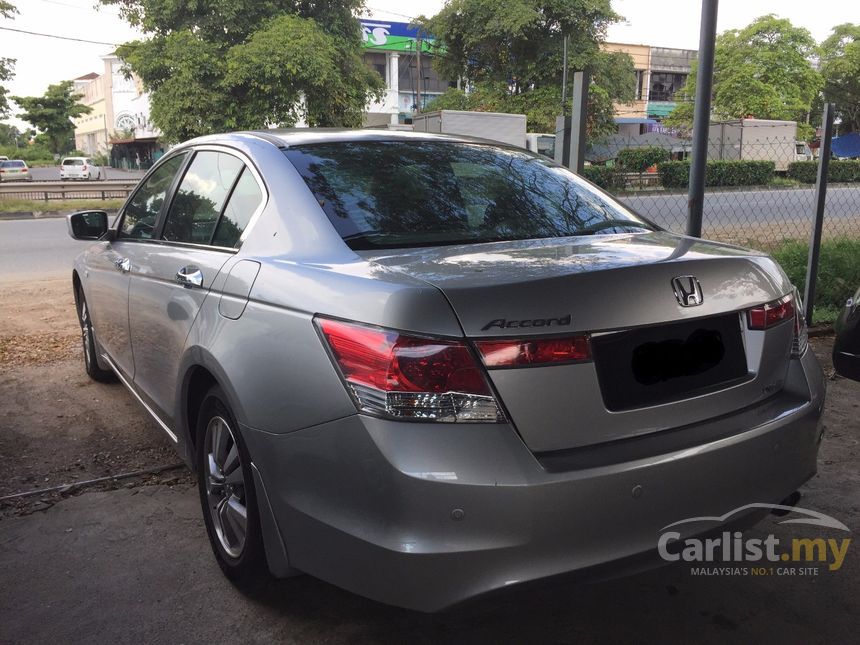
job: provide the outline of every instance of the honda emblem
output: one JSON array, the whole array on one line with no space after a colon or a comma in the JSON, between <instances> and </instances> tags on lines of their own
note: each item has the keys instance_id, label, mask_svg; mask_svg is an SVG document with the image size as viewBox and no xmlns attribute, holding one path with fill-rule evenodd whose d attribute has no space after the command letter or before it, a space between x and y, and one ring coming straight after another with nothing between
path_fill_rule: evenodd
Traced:
<instances>
[{"instance_id":1,"label":"honda emblem","mask_svg":"<svg viewBox=\"0 0 860 645\"><path fill-rule=\"evenodd\" d=\"M697 306L703 304L703 296L701 286L698 280L695 276L688 275L684 276L678 276L671 279L672 287L676 298L679 304L684 307L688 307Z\"/></svg>"}]
</instances>

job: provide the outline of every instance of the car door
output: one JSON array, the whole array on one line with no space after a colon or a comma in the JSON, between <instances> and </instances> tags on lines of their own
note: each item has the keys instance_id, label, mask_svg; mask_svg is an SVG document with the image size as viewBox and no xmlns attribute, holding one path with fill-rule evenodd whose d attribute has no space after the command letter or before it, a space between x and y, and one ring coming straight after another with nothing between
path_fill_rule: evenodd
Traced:
<instances>
[{"instance_id":1,"label":"car door","mask_svg":"<svg viewBox=\"0 0 860 645\"><path fill-rule=\"evenodd\" d=\"M259 188L258 182L238 154L210 147L196 150L179 183L163 222L159 226L159 244L138 257L133 264L129 303L131 338L135 361L134 383L139 392L169 421L173 416L179 365L186 340L199 310L221 268L233 257L239 238L230 215L231 205L249 179Z\"/></svg>"},{"instance_id":2,"label":"car door","mask_svg":"<svg viewBox=\"0 0 860 645\"><path fill-rule=\"evenodd\" d=\"M113 240L100 243L86 258L85 295L99 345L109 356L114 364L128 377L134 377L134 364L129 330L128 305L130 277L134 258L151 241L160 213L188 153L182 153L167 159L150 173L143 181L127 202L119 216L116 236Z\"/></svg>"}]
</instances>

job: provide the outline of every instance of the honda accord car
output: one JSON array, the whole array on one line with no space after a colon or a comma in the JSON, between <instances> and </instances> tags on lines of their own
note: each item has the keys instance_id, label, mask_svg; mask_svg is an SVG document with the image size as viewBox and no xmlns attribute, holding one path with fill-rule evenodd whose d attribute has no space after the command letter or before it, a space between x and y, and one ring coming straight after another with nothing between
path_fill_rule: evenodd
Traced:
<instances>
[{"instance_id":1,"label":"honda accord car","mask_svg":"<svg viewBox=\"0 0 860 645\"><path fill-rule=\"evenodd\" d=\"M174 148L148 172L110 225L104 211L80 212L68 217L73 238L95 241L75 262L72 276L87 373L97 381L118 378L143 405L198 476L202 511L214 555L223 572L240 587L302 571L372 599L431 612L486 592L567 572L580 572L655 551L660 528L685 517L722 514L743 504L784 500L815 473L824 393L821 371L808 345L798 295L779 266L766 254L665 232L575 174L523 149L462 137L399 132L302 129L204 136Z\"/></svg>"}]
</instances>

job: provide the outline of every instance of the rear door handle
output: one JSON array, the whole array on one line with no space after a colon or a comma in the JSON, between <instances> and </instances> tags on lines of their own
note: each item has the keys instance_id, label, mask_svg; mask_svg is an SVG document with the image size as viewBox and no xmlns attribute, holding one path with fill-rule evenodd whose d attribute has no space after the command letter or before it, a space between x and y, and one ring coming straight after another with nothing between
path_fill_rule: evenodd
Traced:
<instances>
[{"instance_id":1,"label":"rear door handle","mask_svg":"<svg viewBox=\"0 0 860 645\"><path fill-rule=\"evenodd\" d=\"M130 259L126 258L118 258L113 261L117 269L124 273L129 272L131 268L131 264Z\"/></svg>"},{"instance_id":2,"label":"rear door handle","mask_svg":"<svg viewBox=\"0 0 860 645\"><path fill-rule=\"evenodd\" d=\"M176 274L176 282L188 288L195 287L201 287L203 283L203 274L199 267L193 265L189 265L179 269Z\"/></svg>"}]
</instances>

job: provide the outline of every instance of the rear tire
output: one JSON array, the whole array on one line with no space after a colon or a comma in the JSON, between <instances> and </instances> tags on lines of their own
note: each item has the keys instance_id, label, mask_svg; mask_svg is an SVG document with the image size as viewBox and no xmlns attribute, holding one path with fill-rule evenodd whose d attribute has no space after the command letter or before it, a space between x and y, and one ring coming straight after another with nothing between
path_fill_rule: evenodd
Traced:
<instances>
[{"instance_id":1,"label":"rear tire","mask_svg":"<svg viewBox=\"0 0 860 645\"><path fill-rule=\"evenodd\" d=\"M207 532L215 558L226 577L243 592L258 591L270 578L265 553L249 453L238 430L238 426L220 387L214 386L207 393L201 405L196 430L196 459L199 495Z\"/></svg>"},{"instance_id":2,"label":"rear tire","mask_svg":"<svg viewBox=\"0 0 860 645\"><path fill-rule=\"evenodd\" d=\"M116 376L112 370L105 370L100 367L98 362L97 345L95 339L95 333L93 329L86 300L83 292L79 290L79 303L78 307L79 321L81 327L82 343L84 355L85 369L88 375L94 380L100 382L115 382Z\"/></svg>"}]
</instances>

